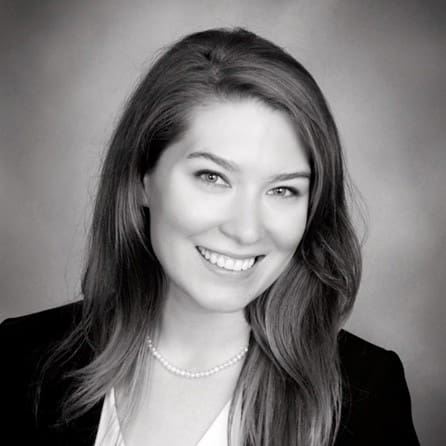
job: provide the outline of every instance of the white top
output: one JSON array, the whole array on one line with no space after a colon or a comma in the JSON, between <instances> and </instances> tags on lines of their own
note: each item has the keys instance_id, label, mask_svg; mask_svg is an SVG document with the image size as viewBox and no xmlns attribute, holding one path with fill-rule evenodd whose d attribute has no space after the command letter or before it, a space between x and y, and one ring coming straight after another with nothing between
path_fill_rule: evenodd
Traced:
<instances>
[{"instance_id":1,"label":"white top","mask_svg":"<svg viewBox=\"0 0 446 446\"><path fill-rule=\"evenodd\" d=\"M126 446L121 432L119 420L117 414L115 395L113 387L110 392L105 397L101 413L100 421L94 446ZM230 401L228 401L224 407L207 430L196 446L228 446L227 430L227 426L229 414Z\"/></svg>"}]
</instances>

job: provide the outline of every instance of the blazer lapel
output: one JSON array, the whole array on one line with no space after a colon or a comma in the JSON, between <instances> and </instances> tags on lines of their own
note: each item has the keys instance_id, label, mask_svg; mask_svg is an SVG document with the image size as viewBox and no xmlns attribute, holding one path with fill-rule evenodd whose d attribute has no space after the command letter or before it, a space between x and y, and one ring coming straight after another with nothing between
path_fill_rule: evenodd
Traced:
<instances>
[{"instance_id":1,"label":"blazer lapel","mask_svg":"<svg viewBox=\"0 0 446 446\"><path fill-rule=\"evenodd\" d=\"M52 370L45 376L41 394L41 403L39 407L38 426L38 431L41 442L36 444L45 444L45 446L94 446L96 436L99 424L104 398L103 398L91 408L78 417L73 420L65 421L62 416L62 409L67 397L74 388L74 382L72 378L67 378L67 373L80 368L85 365L91 360L92 354L90 348L84 345L78 351L70 360Z\"/></svg>"}]
</instances>

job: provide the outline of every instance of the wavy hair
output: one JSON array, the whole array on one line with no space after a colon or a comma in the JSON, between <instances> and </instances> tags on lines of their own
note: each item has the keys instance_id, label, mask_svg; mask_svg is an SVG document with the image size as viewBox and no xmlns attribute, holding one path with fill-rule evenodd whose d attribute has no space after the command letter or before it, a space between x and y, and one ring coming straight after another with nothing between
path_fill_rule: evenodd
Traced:
<instances>
[{"instance_id":1,"label":"wavy hair","mask_svg":"<svg viewBox=\"0 0 446 446\"><path fill-rule=\"evenodd\" d=\"M234 420L235 401L239 401L241 409L240 445L271 446L279 445L326 446L332 444L339 425L342 396L342 379L339 367L337 340L338 333L355 300L361 273L360 249L348 212L343 156L336 126L323 95L315 81L305 68L284 50L267 40L242 28L207 30L189 35L175 43L158 58L130 98L113 136L103 166L93 217L87 261L82 283L83 309L81 322L59 351L70 351L75 343L87 342L95 352L89 363L73 372L77 385L65 404L66 417L75 417L92 407L116 384L126 382L132 384L135 394L146 357L145 340L148 332L155 329L160 315L167 279L152 249L149 234L150 216L141 203L142 177L155 167L162 151L185 133L192 108L210 101L254 99L283 112L290 118L307 153L312 170L307 228L291 262L274 284L245 308L245 316L251 327L250 347L237 383L230 414L230 425Z\"/></svg>"}]
</instances>

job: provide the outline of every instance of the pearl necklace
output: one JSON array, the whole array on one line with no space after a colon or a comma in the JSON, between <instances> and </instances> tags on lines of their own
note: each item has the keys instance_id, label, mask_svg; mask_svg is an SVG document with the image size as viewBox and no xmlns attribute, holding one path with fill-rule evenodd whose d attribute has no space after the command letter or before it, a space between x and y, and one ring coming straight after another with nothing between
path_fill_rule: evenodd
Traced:
<instances>
[{"instance_id":1,"label":"pearl necklace","mask_svg":"<svg viewBox=\"0 0 446 446\"><path fill-rule=\"evenodd\" d=\"M147 342L150 352L161 364L166 370L173 374L190 379L194 379L208 377L217 373L224 369L229 367L235 364L245 357L248 351L248 347L244 347L239 353L228 360L214 367L207 370L201 371L196 372L183 369L177 367L168 362L159 352L154 345L150 337L147 337Z\"/></svg>"}]
</instances>

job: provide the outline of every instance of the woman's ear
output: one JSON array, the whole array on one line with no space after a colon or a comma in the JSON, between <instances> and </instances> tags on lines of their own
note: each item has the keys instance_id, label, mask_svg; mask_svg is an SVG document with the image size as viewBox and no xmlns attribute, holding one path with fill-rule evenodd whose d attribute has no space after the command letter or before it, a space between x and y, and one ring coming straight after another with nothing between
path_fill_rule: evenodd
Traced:
<instances>
[{"instance_id":1,"label":"woman's ear","mask_svg":"<svg viewBox=\"0 0 446 446\"><path fill-rule=\"evenodd\" d=\"M142 205L145 207L149 208L150 206L150 176L149 174L145 174L143 178L142 185L142 201Z\"/></svg>"}]
</instances>

